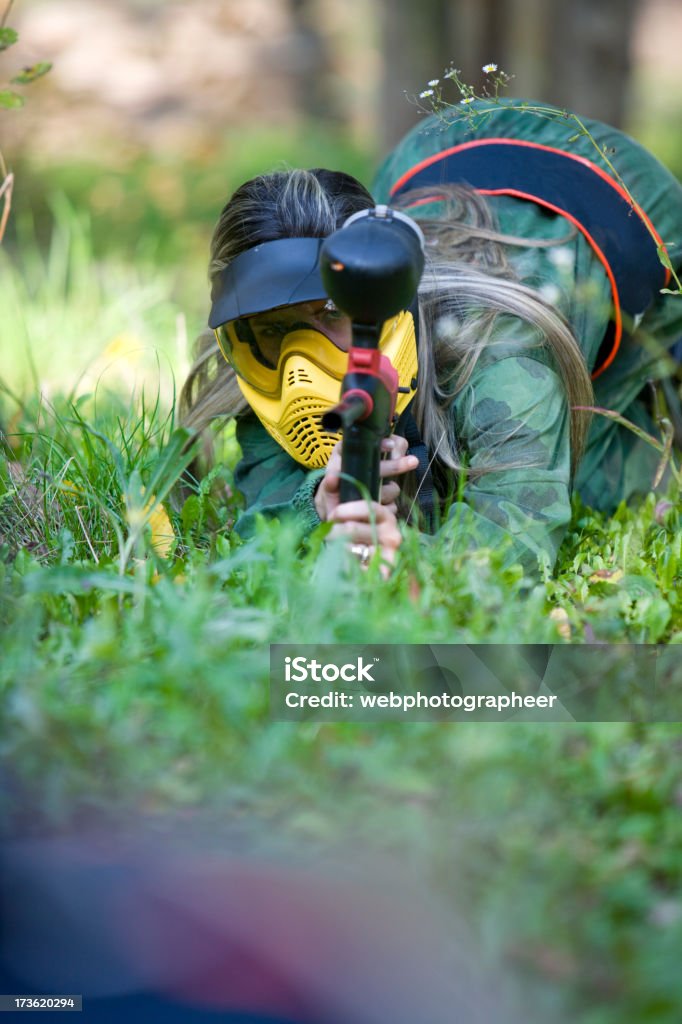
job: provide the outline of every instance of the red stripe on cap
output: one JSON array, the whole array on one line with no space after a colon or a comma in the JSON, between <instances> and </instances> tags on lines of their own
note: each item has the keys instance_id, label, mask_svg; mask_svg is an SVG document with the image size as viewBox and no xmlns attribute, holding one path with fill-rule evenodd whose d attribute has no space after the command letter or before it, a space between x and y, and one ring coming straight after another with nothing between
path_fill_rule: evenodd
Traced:
<instances>
[{"instance_id":1,"label":"red stripe on cap","mask_svg":"<svg viewBox=\"0 0 682 1024\"><path fill-rule=\"evenodd\" d=\"M553 153L574 161L593 171L614 188L634 211L639 215L659 247L666 253L665 245L646 213L610 175L586 158L552 147L524 140L516 140L505 138L492 138L483 140L475 140L454 146L424 159L403 174L391 188L389 194L393 196L421 171L447 157L462 151L489 145L504 145L521 146ZM538 196L515 189L476 189L481 195L507 195L531 201L561 215L575 225L585 237L601 263L609 280L613 298L615 327L613 344L605 360L592 373L593 380L600 376L612 363L619 349L623 331L620 297L612 269L603 251L585 226L567 211ZM666 286L670 279L670 269L664 268ZM433 199L421 199L412 206L433 201Z\"/></svg>"},{"instance_id":2,"label":"red stripe on cap","mask_svg":"<svg viewBox=\"0 0 682 1024\"><path fill-rule=\"evenodd\" d=\"M446 157L462 151L489 145L505 145L520 146L554 153L581 164L595 172L612 187L617 190L630 207L638 213L658 245L665 249L664 243L644 210L631 198L626 190L610 175L587 158L553 147L528 141L505 138L491 138L482 140L474 140L459 144L426 158L404 173L391 188L389 194L392 196L420 171ZM670 279L670 270L666 267L666 285Z\"/></svg>"}]
</instances>

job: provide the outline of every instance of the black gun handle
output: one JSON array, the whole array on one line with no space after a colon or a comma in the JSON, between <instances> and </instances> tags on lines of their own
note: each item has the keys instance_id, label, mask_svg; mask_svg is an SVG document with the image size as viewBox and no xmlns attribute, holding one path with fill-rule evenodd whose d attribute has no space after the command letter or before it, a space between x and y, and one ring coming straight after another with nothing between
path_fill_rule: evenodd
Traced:
<instances>
[{"instance_id":1,"label":"black gun handle","mask_svg":"<svg viewBox=\"0 0 682 1024\"><path fill-rule=\"evenodd\" d=\"M345 429L343 434L342 453L342 476L340 484L340 502L352 501L366 498L355 482L356 481L365 487L374 501L379 501L381 484L379 467L381 452L381 434L364 422L358 422Z\"/></svg>"}]
</instances>

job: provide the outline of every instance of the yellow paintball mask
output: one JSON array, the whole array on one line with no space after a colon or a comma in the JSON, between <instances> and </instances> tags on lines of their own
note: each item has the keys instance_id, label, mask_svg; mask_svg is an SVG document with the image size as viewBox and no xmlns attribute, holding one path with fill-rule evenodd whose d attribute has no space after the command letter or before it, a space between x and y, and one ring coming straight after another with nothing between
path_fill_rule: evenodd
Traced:
<instances>
[{"instance_id":1,"label":"yellow paintball mask","mask_svg":"<svg viewBox=\"0 0 682 1024\"><path fill-rule=\"evenodd\" d=\"M351 338L351 322L328 301L318 272L319 252L323 239L282 239L260 245L238 256L220 275L213 292L213 306L209 319L222 354L235 371L240 390L268 432L296 461L309 468L324 468L340 434L323 430L321 416L339 401L342 380L346 372ZM411 401L417 387L417 348L413 315L405 310L384 323L379 342L380 351L389 358L400 378L395 415L399 415Z\"/></svg>"}]
</instances>

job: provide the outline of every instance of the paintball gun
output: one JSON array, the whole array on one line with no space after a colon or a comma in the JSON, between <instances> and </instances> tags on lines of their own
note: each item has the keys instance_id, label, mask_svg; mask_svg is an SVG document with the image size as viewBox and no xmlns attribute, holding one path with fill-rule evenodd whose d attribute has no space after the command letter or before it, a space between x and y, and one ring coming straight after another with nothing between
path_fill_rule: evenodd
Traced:
<instances>
[{"instance_id":1,"label":"paintball gun","mask_svg":"<svg viewBox=\"0 0 682 1024\"><path fill-rule=\"evenodd\" d=\"M417 224L406 215L383 205L353 215L335 232L326 239L320 253L320 270L325 289L337 308L352 319L352 339L347 370L342 382L340 402L322 416L324 430L343 432L340 498L342 502L364 497L368 491L373 501L379 500L381 483L379 471L382 439L391 433L399 384L398 374L388 357L379 351L379 340L384 322L410 306L416 293L424 265L424 238Z\"/></svg>"}]
</instances>

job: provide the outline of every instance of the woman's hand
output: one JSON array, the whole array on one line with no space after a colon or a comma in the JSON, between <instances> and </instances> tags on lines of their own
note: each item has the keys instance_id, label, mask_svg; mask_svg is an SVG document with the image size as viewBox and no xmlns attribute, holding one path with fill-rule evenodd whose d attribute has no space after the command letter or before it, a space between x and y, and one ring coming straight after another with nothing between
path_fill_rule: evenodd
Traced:
<instances>
[{"instance_id":1,"label":"woman's hand","mask_svg":"<svg viewBox=\"0 0 682 1024\"><path fill-rule=\"evenodd\" d=\"M401 487L394 477L403 475L418 467L418 458L407 455L408 441L404 438L393 435L382 442L382 451L389 454L380 460L380 474L382 481L380 501L369 503L363 499L340 503L341 460L342 441L336 445L328 463L325 475L318 488L315 497L315 505L321 520L335 523L329 536L333 538L346 537L352 553L359 557L362 565L366 566L378 547L382 561L387 566L392 565L402 539L397 522L397 501Z\"/></svg>"},{"instance_id":2,"label":"woman's hand","mask_svg":"<svg viewBox=\"0 0 682 1024\"><path fill-rule=\"evenodd\" d=\"M410 472L418 466L418 460L416 456L407 455L408 441L402 437L392 435L382 441L382 452L390 453L380 461L380 474L382 481L380 504L387 507L395 514L397 510L397 499L400 493L400 485L393 478ZM314 500L317 513L322 521L330 521L340 502L340 492L342 456L342 441L338 441L327 464L325 475L317 489Z\"/></svg>"},{"instance_id":3,"label":"woman's hand","mask_svg":"<svg viewBox=\"0 0 682 1024\"><path fill-rule=\"evenodd\" d=\"M376 550L380 552L382 564L382 574L387 577L402 540L395 513L389 506L375 502L369 503L364 500L356 500L337 505L330 519L334 524L329 534L330 538L345 538L352 553L358 557L363 568L366 568Z\"/></svg>"}]
</instances>

